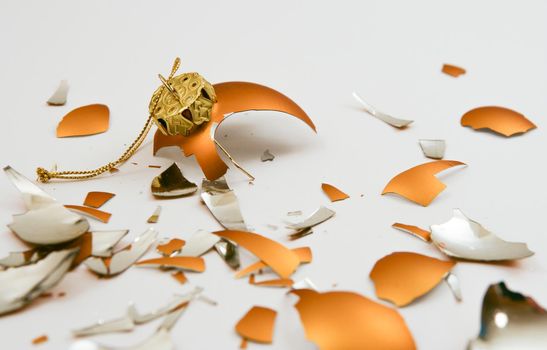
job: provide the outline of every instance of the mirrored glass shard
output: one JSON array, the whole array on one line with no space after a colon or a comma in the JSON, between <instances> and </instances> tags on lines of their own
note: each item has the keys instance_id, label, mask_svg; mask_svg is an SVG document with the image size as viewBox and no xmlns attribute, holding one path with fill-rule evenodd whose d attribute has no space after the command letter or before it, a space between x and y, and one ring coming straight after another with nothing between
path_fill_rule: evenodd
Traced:
<instances>
[{"instance_id":1,"label":"mirrored glass shard","mask_svg":"<svg viewBox=\"0 0 547 350\"><path fill-rule=\"evenodd\" d=\"M452 273L449 272L445 277L445 281L451 290L454 296L457 301L462 301L462 296L459 279L458 280L457 276Z\"/></svg>"},{"instance_id":2,"label":"mirrored glass shard","mask_svg":"<svg viewBox=\"0 0 547 350\"><path fill-rule=\"evenodd\" d=\"M179 254L176 256L200 256L208 251L213 248L216 243L220 241L219 237L207 231L199 230L186 241L186 243Z\"/></svg>"},{"instance_id":3,"label":"mirrored glass shard","mask_svg":"<svg viewBox=\"0 0 547 350\"><path fill-rule=\"evenodd\" d=\"M108 258L108 264L105 264L105 259L101 258L90 258L85 261L87 267L94 272L100 275L106 275L110 276L118 274L124 271L134 264L155 242L157 238L158 232L152 228L150 228L134 240L132 244L114 253L111 258Z\"/></svg>"},{"instance_id":4,"label":"mirrored glass shard","mask_svg":"<svg viewBox=\"0 0 547 350\"><path fill-rule=\"evenodd\" d=\"M6 268L11 267L17 267L27 265L31 263L36 262L39 258L39 254L34 250L27 250L29 251L15 252L11 252L4 258L0 259L0 267Z\"/></svg>"},{"instance_id":5,"label":"mirrored glass shard","mask_svg":"<svg viewBox=\"0 0 547 350\"><path fill-rule=\"evenodd\" d=\"M483 300L480 325L480 332L478 338L471 340L468 345L468 350L483 350L516 349L536 350L545 349L547 342L547 311L532 298L509 289L503 281L499 283L490 285L485 294Z\"/></svg>"},{"instance_id":6,"label":"mirrored glass shard","mask_svg":"<svg viewBox=\"0 0 547 350\"><path fill-rule=\"evenodd\" d=\"M49 105L56 106L61 106L65 104L67 100L67 93L68 95L69 86L67 80L61 80L59 85L58 87L51 97L47 100L47 104Z\"/></svg>"},{"instance_id":7,"label":"mirrored glass shard","mask_svg":"<svg viewBox=\"0 0 547 350\"><path fill-rule=\"evenodd\" d=\"M32 264L14 268L9 268L0 272L0 315L9 312L19 309L56 285L64 276L70 267L74 258L78 253L77 249L72 249L53 252L43 259L37 262Z\"/></svg>"},{"instance_id":8,"label":"mirrored glass shard","mask_svg":"<svg viewBox=\"0 0 547 350\"><path fill-rule=\"evenodd\" d=\"M270 149L266 149L261 156L261 161L264 162L269 161L273 161L275 157L269 150Z\"/></svg>"},{"instance_id":9,"label":"mirrored glass shard","mask_svg":"<svg viewBox=\"0 0 547 350\"><path fill-rule=\"evenodd\" d=\"M369 104L362 99L357 93L353 92L353 96L363 107L366 112L375 117L394 127L399 128L404 128L413 122L413 120L409 120L399 119L391 116L379 111Z\"/></svg>"},{"instance_id":10,"label":"mirrored glass shard","mask_svg":"<svg viewBox=\"0 0 547 350\"><path fill-rule=\"evenodd\" d=\"M466 217L460 209L454 209L452 218L448 221L442 224L431 226L431 238L436 247L448 256L465 259L484 261L495 261L521 259L535 254L530 251L525 243L508 242L501 239L491 232L484 228L481 224Z\"/></svg>"},{"instance_id":11,"label":"mirrored glass shard","mask_svg":"<svg viewBox=\"0 0 547 350\"><path fill-rule=\"evenodd\" d=\"M161 206L157 206L155 210L151 216L147 219L147 223L157 223L159 219L159 217L161 213Z\"/></svg>"},{"instance_id":12,"label":"mirrored glass shard","mask_svg":"<svg viewBox=\"0 0 547 350\"><path fill-rule=\"evenodd\" d=\"M74 336L88 336L92 335L108 333L117 332L124 332L133 330L135 326L135 323L129 315L126 315L122 317L117 319L105 321L101 320L96 323L96 324L82 328L71 331Z\"/></svg>"},{"instance_id":13,"label":"mirrored glass shard","mask_svg":"<svg viewBox=\"0 0 547 350\"><path fill-rule=\"evenodd\" d=\"M292 289L310 289L316 291L318 291L318 289L316 285L310 279L306 277L306 278L296 282L292 285Z\"/></svg>"},{"instance_id":14,"label":"mirrored glass shard","mask_svg":"<svg viewBox=\"0 0 547 350\"><path fill-rule=\"evenodd\" d=\"M246 231L247 227L242 216L238 200L234 192L229 188L224 176L216 180L211 181L204 179L202 183L201 196L202 199L210 211L220 224L227 229L234 230L239 230Z\"/></svg>"},{"instance_id":15,"label":"mirrored glass shard","mask_svg":"<svg viewBox=\"0 0 547 350\"><path fill-rule=\"evenodd\" d=\"M151 185L151 191L154 196L161 197L174 197L185 196L196 192L198 188L197 185L187 180L183 175L176 163L174 163L159 175L154 178Z\"/></svg>"},{"instance_id":16,"label":"mirrored glass shard","mask_svg":"<svg viewBox=\"0 0 547 350\"><path fill-rule=\"evenodd\" d=\"M55 199L44 191L43 190L10 166L4 167L4 171L7 177L20 192L26 207L30 210L37 209L50 205L54 203L57 203Z\"/></svg>"},{"instance_id":17,"label":"mirrored glass shard","mask_svg":"<svg viewBox=\"0 0 547 350\"><path fill-rule=\"evenodd\" d=\"M419 143L425 156L429 158L436 159L442 159L444 156L446 145L445 140L441 140L419 139Z\"/></svg>"},{"instance_id":18,"label":"mirrored glass shard","mask_svg":"<svg viewBox=\"0 0 547 350\"><path fill-rule=\"evenodd\" d=\"M91 255L98 257L108 257L112 255L113 249L116 244L130 231L128 230L113 230L111 231L95 231L91 232L92 238L92 250Z\"/></svg>"},{"instance_id":19,"label":"mirrored glass shard","mask_svg":"<svg viewBox=\"0 0 547 350\"><path fill-rule=\"evenodd\" d=\"M313 227L329 219L335 215L335 211L322 206L318 209L307 218L299 223L289 224L288 227L295 230L300 230Z\"/></svg>"},{"instance_id":20,"label":"mirrored glass shard","mask_svg":"<svg viewBox=\"0 0 547 350\"><path fill-rule=\"evenodd\" d=\"M307 227L300 229L295 232L288 235L290 241L295 240L305 237L305 236L313 234L313 232L312 228L308 227Z\"/></svg>"},{"instance_id":21,"label":"mirrored glass shard","mask_svg":"<svg viewBox=\"0 0 547 350\"><path fill-rule=\"evenodd\" d=\"M224 239L222 239L214 245L216 251L226 263L229 266L233 269L237 269L240 267L240 263L238 246Z\"/></svg>"}]
</instances>

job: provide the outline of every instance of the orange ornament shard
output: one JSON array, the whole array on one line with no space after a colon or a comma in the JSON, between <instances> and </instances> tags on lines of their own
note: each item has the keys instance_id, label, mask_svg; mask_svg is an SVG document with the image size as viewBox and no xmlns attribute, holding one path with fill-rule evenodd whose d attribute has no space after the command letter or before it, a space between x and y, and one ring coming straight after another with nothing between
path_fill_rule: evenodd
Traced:
<instances>
[{"instance_id":1,"label":"orange ornament shard","mask_svg":"<svg viewBox=\"0 0 547 350\"><path fill-rule=\"evenodd\" d=\"M93 104L77 108L66 114L58 125L56 133L58 138L78 136L84 136L102 133L108 130L109 124L109 109L106 105L100 104Z\"/></svg>"},{"instance_id":2,"label":"orange ornament shard","mask_svg":"<svg viewBox=\"0 0 547 350\"><path fill-rule=\"evenodd\" d=\"M204 260L200 257L182 257L176 256L174 257L169 257L159 258L144 260L137 262L136 265L143 266L156 266L181 269L197 272L201 272L205 271L205 265Z\"/></svg>"},{"instance_id":3,"label":"orange ornament shard","mask_svg":"<svg viewBox=\"0 0 547 350\"><path fill-rule=\"evenodd\" d=\"M324 193L328 196L332 203L333 202L343 200L349 198L349 195L348 195L332 185L324 183L321 186Z\"/></svg>"},{"instance_id":4,"label":"orange ornament shard","mask_svg":"<svg viewBox=\"0 0 547 350\"><path fill-rule=\"evenodd\" d=\"M114 193L104 192L93 191L88 193L85 199L83 204L90 207L97 208L101 207L103 205L108 201L116 195Z\"/></svg>"},{"instance_id":5,"label":"orange ornament shard","mask_svg":"<svg viewBox=\"0 0 547 350\"><path fill-rule=\"evenodd\" d=\"M383 190L382 195L389 193L395 193L407 199L423 206L428 206L447 186L437 179L434 175L442 171L455 166L466 165L466 164L458 161L448 160L440 160L419 165L405 171L392 178Z\"/></svg>"},{"instance_id":6,"label":"orange ornament shard","mask_svg":"<svg viewBox=\"0 0 547 350\"><path fill-rule=\"evenodd\" d=\"M376 295L381 299L387 300L392 302L398 306L404 306L409 304L414 300L430 291L448 275L456 263L452 261L445 261L414 253L406 252L396 252L379 259L370 273L370 277L374 282L376 290Z\"/></svg>"},{"instance_id":7,"label":"orange ornament shard","mask_svg":"<svg viewBox=\"0 0 547 350\"><path fill-rule=\"evenodd\" d=\"M536 128L536 125L529 120L522 114L507 108L494 106L487 106L473 109L464 114L461 119L461 126L469 126L476 130L479 129L489 129L499 134L509 137L520 133L524 133L532 129Z\"/></svg>"},{"instance_id":8,"label":"orange ornament shard","mask_svg":"<svg viewBox=\"0 0 547 350\"><path fill-rule=\"evenodd\" d=\"M308 289L298 289L290 292L300 298L295 305L305 330L306 338L313 342L322 350L365 349L392 350L412 350L416 348L413 338L404 320L398 312L391 308L377 303L356 293L339 291L321 293Z\"/></svg>"},{"instance_id":9,"label":"orange ornament shard","mask_svg":"<svg viewBox=\"0 0 547 350\"><path fill-rule=\"evenodd\" d=\"M97 209L83 206L75 205L64 205L66 208L80 212L105 223L109 223L108 222L112 214L107 212L102 211Z\"/></svg>"},{"instance_id":10,"label":"orange ornament shard","mask_svg":"<svg viewBox=\"0 0 547 350\"><path fill-rule=\"evenodd\" d=\"M261 343L271 343L273 339L273 333L275 321L277 315L277 311L265 307L255 306L250 309L236 325L235 330L243 339Z\"/></svg>"},{"instance_id":11,"label":"orange ornament shard","mask_svg":"<svg viewBox=\"0 0 547 350\"><path fill-rule=\"evenodd\" d=\"M299 256L293 251L289 249L277 242L258 234L242 231L227 230L223 231L213 232L218 236L230 240L251 252L267 265L282 278L288 278L296 269L300 262Z\"/></svg>"},{"instance_id":12,"label":"orange ornament shard","mask_svg":"<svg viewBox=\"0 0 547 350\"><path fill-rule=\"evenodd\" d=\"M159 253L165 257L168 257L178 252L182 249L185 244L185 241L180 239L175 238L170 240L167 243L158 245L156 249Z\"/></svg>"},{"instance_id":13,"label":"orange ornament shard","mask_svg":"<svg viewBox=\"0 0 547 350\"><path fill-rule=\"evenodd\" d=\"M446 74L456 78L466 73L466 70L460 67L453 65L448 64L444 64L442 68L442 72Z\"/></svg>"},{"instance_id":14,"label":"orange ornament shard","mask_svg":"<svg viewBox=\"0 0 547 350\"><path fill-rule=\"evenodd\" d=\"M284 95L268 87L248 82L226 82L214 85L217 101L212 108L211 120L189 136L166 136L158 130L154 137L154 154L163 147L172 146L179 146L187 157L194 154L207 179L214 180L225 174L227 170L227 166L218 154L211 130L214 124L219 124L227 117L234 113L252 110L266 110L286 113L303 121L315 131L315 126L307 114L294 102Z\"/></svg>"},{"instance_id":15,"label":"orange ornament shard","mask_svg":"<svg viewBox=\"0 0 547 350\"><path fill-rule=\"evenodd\" d=\"M431 242L431 233L428 231L420 228L416 226L399 223L393 223L392 227L404 232L414 235L414 236L427 242Z\"/></svg>"}]
</instances>

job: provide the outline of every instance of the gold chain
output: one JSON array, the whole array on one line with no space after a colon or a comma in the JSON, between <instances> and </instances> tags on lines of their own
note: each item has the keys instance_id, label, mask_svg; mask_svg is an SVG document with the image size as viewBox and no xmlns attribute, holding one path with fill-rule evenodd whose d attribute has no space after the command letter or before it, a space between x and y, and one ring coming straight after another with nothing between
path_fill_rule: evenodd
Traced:
<instances>
[{"instance_id":1,"label":"gold chain","mask_svg":"<svg viewBox=\"0 0 547 350\"><path fill-rule=\"evenodd\" d=\"M36 170L39 182L46 183L52 178L65 179L88 179L99 175L105 172L110 171L118 165L123 163L129 159L138 149L146 137L152 125L153 120L153 116L150 114L143 128L135 140L117 160L92 170L74 171L63 171L59 172L55 171L49 171L39 166ZM173 65L169 78L170 80L172 78L180 66L180 60L177 56ZM162 84L160 93L157 96L154 102L154 106L152 110L155 110L155 108L160 99L164 89Z\"/></svg>"}]
</instances>

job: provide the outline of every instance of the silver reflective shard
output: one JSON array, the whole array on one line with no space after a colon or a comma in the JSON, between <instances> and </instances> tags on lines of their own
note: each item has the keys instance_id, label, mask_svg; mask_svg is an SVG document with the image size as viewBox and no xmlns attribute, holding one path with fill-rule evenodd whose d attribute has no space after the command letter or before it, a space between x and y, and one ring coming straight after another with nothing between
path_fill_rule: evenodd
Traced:
<instances>
[{"instance_id":1,"label":"silver reflective shard","mask_svg":"<svg viewBox=\"0 0 547 350\"><path fill-rule=\"evenodd\" d=\"M174 163L159 175L154 178L151 184L151 191L154 196L161 197L177 197L189 195L195 193L198 189L197 185L187 180L183 175L176 163Z\"/></svg>"},{"instance_id":2,"label":"silver reflective shard","mask_svg":"<svg viewBox=\"0 0 547 350\"><path fill-rule=\"evenodd\" d=\"M56 285L64 276L70 267L74 258L78 254L78 249L70 249L53 252L43 259L33 264L15 268L9 268L0 272L0 315L9 312L19 309Z\"/></svg>"},{"instance_id":3,"label":"silver reflective shard","mask_svg":"<svg viewBox=\"0 0 547 350\"><path fill-rule=\"evenodd\" d=\"M288 228L295 230L302 230L313 227L331 218L335 215L335 211L322 206L304 220L300 222L288 225Z\"/></svg>"},{"instance_id":4,"label":"silver reflective shard","mask_svg":"<svg viewBox=\"0 0 547 350\"><path fill-rule=\"evenodd\" d=\"M67 96L69 87L68 82L65 80L61 80L61 81L57 89L52 96L48 99L47 103L48 105L57 106L61 106L65 104L67 100Z\"/></svg>"},{"instance_id":5,"label":"silver reflective shard","mask_svg":"<svg viewBox=\"0 0 547 350\"><path fill-rule=\"evenodd\" d=\"M479 337L470 341L468 345L468 350L508 350L512 349L535 350L542 350L547 348L547 312L531 298L517 292L513 292L507 288L504 282L489 285L483 299Z\"/></svg>"},{"instance_id":6,"label":"silver reflective shard","mask_svg":"<svg viewBox=\"0 0 547 350\"><path fill-rule=\"evenodd\" d=\"M442 159L444 156L446 145L445 141L443 140L419 139L419 143L425 156L429 158L436 159Z\"/></svg>"},{"instance_id":7,"label":"silver reflective shard","mask_svg":"<svg viewBox=\"0 0 547 350\"><path fill-rule=\"evenodd\" d=\"M360 103L361 103L366 112L392 126L399 128L403 128L407 126L413 122L413 120L409 120L399 119L386 114L377 110L372 106L363 100L357 93L353 92L353 97Z\"/></svg>"},{"instance_id":8,"label":"silver reflective shard","mask_svg":"<svg viewBox=\"0 0 547 350\"><path fill-rule=\"evenodd\" d=\"M261 156L261 161L264 162L269 161L273 161L275 157L269 150L270 149L266 149Z\"/></svg>"},{"instance_id":9,"label":"silver reflective shard","mask_svg":"<svg viewBox=\"0 0 547 350\"><path fill-rule=\"evenodd\" d=\"M534 253L528 249L526 243L509 242L502 240L494 234L487 230L480 224L466 217L460 209L454 209L452 218L445 223L431 226L431 239L435 246L444 253L449 256L463 259L485 261L495 261L519 259L531 256Z\"/></svg>"},{"instance_id":10,"label":"silver reflective shard","mask_svg":"<svg viewBox=\"0 0 547 350\"><path fill-rule=\"evenodd\" d=\"M95 231L91 232L92 238L92 250L91 255L98 257L108 257L112 256L114 246L130 231L128 230L114 230L110 231Z\"/></svg>"}]
</instances>

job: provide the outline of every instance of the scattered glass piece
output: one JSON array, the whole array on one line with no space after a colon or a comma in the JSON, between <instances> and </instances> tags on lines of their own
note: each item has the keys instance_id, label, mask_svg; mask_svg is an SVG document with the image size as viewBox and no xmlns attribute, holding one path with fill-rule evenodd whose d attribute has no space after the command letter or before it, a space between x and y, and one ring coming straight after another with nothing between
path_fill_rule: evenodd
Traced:
<instances>
[{"instance_id":1,"label":"scattered glass piece","mask_svg":"<svg viewBox=\"0 0 547 350\"><path fill-rule=\"evenodd\" d=\"M238 246L226 240L222 239L214 245L215 250L221 257L225 262L225 263L233 269L238 269L240 265L239 255L239 251Z\"/></svg>"},{"instance_id":2,"label":"scattered glass piece","mask_svg":"<svg viewBox=\"0 0 547 350\"><path fill-rule=\"evenodd\" d=\"M177 280L180 284L184 284L188 281L183 271L177 271L171 274L173 278Z\"/></svg>"},{"instance_id":3,"label":"scattered glass piece","mask_svg":"<svg viewBox=\"0 0 547 350\"><path fill-rule=\"evenodd\" d=\"M299 211L292 211L287 213L287 216L298 216L302 215L302 211L298 210Z\"/></svg>"},{"instance_id":4,"label":"scattered glass piece","mask_svg":"<svg viewBox=\"0 0 547 350\"><path fill-rule=\"evenodd\" d=\"M159 219L159 215L161 214L161 206L157 206L155 210L151 216L147 219L147 223L157 223Z\"/></svg>"},{"instance_id":5,"label":"scattered glass piece","mask_svg":"<svg viewBox=\"0 0 547 350\"><path fill-rule=\"evenodd\" d=\"M437 179L434 175L449 168L466 164L458 161L446 160L439 160L422 164L409 169L399 174L392 178L383 190L382 195L389 193L395 193L411 201L424 206L428 206L447 186Z\"/></svg>"},{"instance_id":6,"label":"scattered glass piece","mask_svg":"<svg viewBox=\"0 0 547 350\"><path fill-rule=\"evenodd\" d=\"M429 158L436 159L443 159L446 147L446 142L443 140L419 139L419 143L425 156Z\"/></svg>"},{"instance_id":7,"label":"scattered glass piece","mask_svg":"<svg viewBox=\"0 0 547 350\"><path fill-rule=\"evenodd\" d=\"M363 100L357 93L353 92L353 96L358 102L362 104L366 112L390 125L400 129L404 128L413 122L413 120L406 120L395 118L391 116L377 110L372 106Z\"/></svg>"},{"instance_id":8,"label":"scattered glass piece","mask_svg":"<svg viewBox=\"0 0 547 350\"><path fill-rule=\"evenodd\" d=\"M445 281L451 290L454 296L457 301L462 301L462 296L459 279L458 280L457 276L451 273L448 273L445 277Z\"/></svg>"},{"instance_id":9,"label":"scattered glass piece","mask_svg":"<svg viewBox=\"0 0 547 350\"><path fill-rule=\"evenodd\" d=\"M177 238L176 238L169 240L167 243L159 245L156 248L157 252L158 252L165 257L167 257L171 256L176 253L179 253L185 244L185 241Z\"/></svg>"},{"instance_id":10,"label":"scattered glass piece","mask_svg":"<svg viewBox=\"0 0 547 350\"><path fill-rule=\"evenodd\" d=\"M67 80L61 80L59 85L58 87L51 97L47 100L47 104L53 106L62 106L66 104L69 87Z\"/></svg>"},{"instance_id":11,"label":"scattered glass piece","mask_svg":"<svg viewBox=\"0 0 547 350\"><path fill-rule=\"evenodd\" d=\"M307 277L297 282L296 282L292 285L292 289L310 289L316 291L318 291L318 289L314 283L308 278Z\"/></svg>"},{"instance_id":12,"label":"scattered glass piece","mask_svg":"<svg viewBox=\"0 0 547 350\"><path fill-rule=\"evenodd\" d=\"M48 337L47 335L42 335L33 339L32 342L33 345L36 345L47 342L49 338Z\"/></svg>"},{"instance_id":13,"label":"scattered glass piece","mask_svg":"<svg viewBox=\"0 0 547 350\"><path fill-rule=\"evenodd\" d=\"M94 104L90 105L84 106L75 109L66 114L58 125L57 128L57 138L80 136L84 136L102 133L108 130L109 124L109 109L106 105L100 104Z\"/></svg>"},{"instance_id":14,"label":"scattered glass piece","mask_svg":"<svg viewBox=\"0 0 547 350\"><path fill-rule=\"evenodd\" d=\"M392 227L404 232L411 234L416 237L426 242L430 242L431 240L431 236L430 238L431 233L428 231L420 228L416 226L399 223L393 223Z\"/></svg>"},{"instance_id":15,"label":"scattered glass piece","mask_svg":"<svg viewBox=\"0 0 547 350\"><path fill-rule=\"evenodd\" d=\"M33 249L25 251L19 252L11 252L5 257L0 260L0 267L6 268L11 267L17 267L26 265L30 264L39 260L39 254Z\"/></svg>"},{"instance_id":16,"label":"scattered glass piece","mask_svg":"<svg viewBox=\"0 0 547 350\"><path fill-rule=\"evenodd\" d=\"M404 320L397 310L391 308L375 302L359 294L353 292L335 291L320 293L310 289L299 289L289 292L298 296L299 300L295 305L300 317L307 339L315 343L319 349L391 349L412 350L416 349L416 345L410 332Z\"/></svg>"},{"instance_id":17,"label":"scattered glass piece","mask_svg":"<svg viewBox=\"0 0 547 350\"><path fill-rule=\"evenodd\" d=\"M213 215L223 227L229 230L240 230L245 231L247 228L241 213L238 199L233 191L229 187L224 177L217 180L211 181L204 179L202 183L201 198Z\"/></svg>"},{"instance_id":18,"label":"scattered glass piece","mask_svg":"<svg viewBox=\"0 0 547 350\"><path fill-rule=\"evenodd\" d=\"M464 114L461 119L461 126L471 126L474 130L485 129L489 129L499 134L510 137L516 134L524 133L532 129L536 128L536 125L529 120L522 114L508 108L493 106L486 106L473 109Z\"/></svg>"},{"instance_id":19,"label":"scattered glass piece","mask_svg":"<svg viewBox=\"0 0 547 350\"><path fill-rule=\"evenodd\" d=\"M77 248L70 250L62 250L51 253L43 259L37 262L32 264L14 268L9 268L0 272L0 315L14 311L26 305L39 296L52 288L60 281L71 266L73 260L77 253Z\"/></svg>"},{"instance_id":20,"label":"scattered glass piece","mask_svg":"<svg viewBox=\"0 0 547 350\"><path fill-rule=\"evenodd\" d=\"M494 350L515 349L538 350L545 349L547 342L547 311L532 298L517 292L508 289L504 282L490 285L485 294L483 300L480 324L480 332L477 338L470 341L467 350Z\"/></svg>"},{"instance_id":21,"label":"scattered glass piece","mask_svg":"<svg viewBox=\"0 0 547 350\"><path fill-rule=\"evenodd\" d=\"M276 311L269 308L257 306L253 306L234 327L236 331L244 340L262 343L272 343L274 326L277 315Z\"/></svg>"},{"instance_id":22,"label":"scattered glass piece","mask_svg":"<svg viewBox=\"0 0 547 350\"><path fill-rule=\"evenodd\" d=\"M174 257L166 257L151 259L143 260L136 263L137 266L155 266L165 268L173 268L180 269L197 272L201 272L205 271L205 264L203 259L199 257L188 257L176 256Z\"/></svg>"},{"instance_id":23,"label":"scattered glass piece","mask_svg":"<svg viewBox=\"0 0 547 350\"><path fill-rule=\"evenodd\" d=\"M448 221L442 224L431 226L431 238L436 247L448 256L458 258L483 261L495 261L521 259L535 254L530 251L525 243L508 242L501 239L491 232L485 229L481 224L466 217L460 209L454 209L452 218Z\"/></svg>"},{"instance_id":24,"label":"scattered glass piece","mask_svg":"<svg viewBox=\"0 0 547 350\"><path fill-rule=\"evenodd\" d=\"M466 70L460 67L453 65L447 64L443 64L442 71L444 73L455 78L456 78L466 73Z\"/></svg>"},{"instance_id":25,"label":"scattered glass piece","mask_svg":"<svg viewBox=\"0 0 547 350\"><path fill-rule=\"evenodd\" d=\"M22 214L13 215L13 222L7 226L21 239L26 242L39 245L59 244L70 241L78 237L89 230L89 222L84 218L72 212L67 209L29 180L9 166L5 166L4 171L7 176L16 187L20 191L28 211Z\"/></svg>"},{"instance_id":26,"label":"scattered glass piece","mask_svg":"<svg viewBox=\"0 0 547 350\"><path fill-rule=\"evenodd\" d=\"M269 149L266 149L261 156L261 161L264 162L269 161L273 161L275 157L272 153L270 153Z\"/></svg>"},{"instance_id":27,"label":"scattered glass piece","mask_svg":"<svg viewBox=\"0 0 547 350\"><path fill-rule=\"evenodd\" d=\"M271 287L284 288L288 288L292 287L293 283L294 283L292 279L282 278L273 279L260 281L256 281L255 279L255 275L251 274L249 277L249 284L255 285L256 286Z\"/></svg>"},{"instance_id":28,"label":"scattered glass piece","mask_svg":"<svg viewBox=\"0 0 547 350\"><path fill-rule=\"evenodd\" d=\"M110 257L112 254L114 246L130 231L128 230L111 230L107 231L91 231L92 239L92 248L91 255L98 257Z\"/></svg>"},{"instance_id":29,"label":"scattered glass piece","mask_svg":"<svg viewBox=\"0 0 547 350\"><path fill-rule=\"evenodd\" d=\"M349 198L349 195L348 195L332 185L324 183L323 183L321 187L324 192L329 198L332 202L343 200Z\"/></svg>"},{"instance_id":30,"label":"scattered glass piece","mask_svg":"<svg viewBox=\"0 0 547 350\"><path fill-rule=\"evenodd\" d=\"M158 233L152 228L150 228L134 240L132 244L118 251L108 258L90 257L84 262L87 267L94 272L100 275L111 276L118 274L126 270L138 260L156 241Z\"/></svg>"},{"instance_id":31,"label":"scattered glass piece","mask_svg":"<svg viewBox=\"0 0 547 350\"><path fill-rule=\"evenodd\" d=\"M159 165L148 165L149 168L158 168L158 169L162 167Z\"/></svg>"},{"instance_id":32,"label":"scattered glass piece","mask_svg":"<svg viewBox=\"0 0 547 350\"><path fill-rule=\"evenodd\" d=\"M289 224L288 227L294 230L301 230L313 227L329 219L335 215L335 211L322 206L318 209L307 218L299 223Z\"/></svg>"},{"instance_id":33,"label":"scattered glass piece","mask_svg":"<svg viewBox=\"0 0 547 350\"><path fill-rule=\"evenodd\" d=\"M308 227L306 227L288 235L289 240L294 241L292 240L296 240L305 237L305 236L313 234L313 232L312 228Z\"/></svg>"},{"instance_id":34,"label":"scattered glass piece","mask_svg":"<svg viewBox=\"0 0 547 350\"><path fill-rule=\"evenodd\" d=\"M260 261L252 264L247 267L242 269L236 273L235 277L240 278L264 269L268 267L264 262ZM301 247L297 248L291 249L298 257L300 264L309 263L312 261L312 250L308 247Z\"/></svg>"},{"instance_id":35,"label":"scattered glass piece","mask_svg":"<svg viewBox=\"0 0 547 350\"><path fill-rule=\"evenodd\" d=\"M207 231L199 230L187 240L181 251L177 256L192 256L196 257L200 256L204 254L215 246L221 239L216 235Z\"/></svg>"},{"instance_id":36,"label":"scattered glass piece","mask_svg":"<svg viewBox=\"0 0 547 350\"><path fill-rule=\"evenodd\" d=\"M159 175L154 178L151 185L151 191L154 196L161 197L174 197L185 196L196 192L198 188L197 185L187 180L183 175L179 167L174 163Z\"/></svg>"},{"instance_id":37,"label":"scattered glass piece","mask_svg":"<svg viewBox=\"0 0 547 350\"><path fill-rule=\"evenodd\" d=\"M95 191L93 191L88 193L85 199L83 204L90 207L97 208L101 207L103 205L108 201L116 195L114 193Z\"/></svg>"},{"instance_id":38,"label":"scattered glass piece","mask_svg":"<svg viewBox=\"0 0 547 350\"><path fill-rule=\"evenodd\" d=\"M65 205L65 209L66 208L80 212L93 218L103 222L107 224L112 214L107 212L102 211L98 209L83 206L75 205Z\"/></svg>"}]
</instances>

